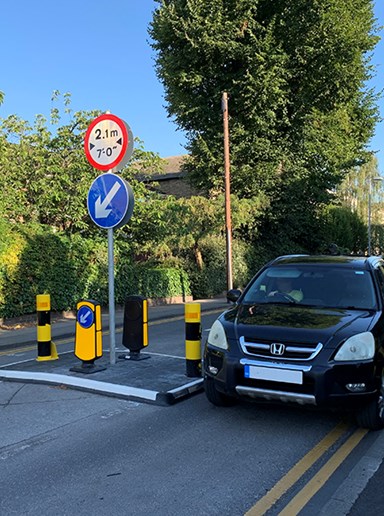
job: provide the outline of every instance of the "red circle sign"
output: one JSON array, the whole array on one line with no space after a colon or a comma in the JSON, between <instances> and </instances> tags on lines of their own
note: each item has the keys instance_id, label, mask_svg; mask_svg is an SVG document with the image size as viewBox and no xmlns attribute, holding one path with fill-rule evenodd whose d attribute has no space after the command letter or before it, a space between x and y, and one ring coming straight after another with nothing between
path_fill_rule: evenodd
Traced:
<instances>
[{"instance_id":1,"label":"red circle sign","mask_svg":"<svg viewBox=\"0 0 384 516\"><path fill-rule=\"evenodd\" d=\"M121 169L131 157L133 150L133 138L132 133L129 127L123 120L112 114L105 114L96 118L89 126L85 136L84 144L84 148L87 159L91 165L97 169L104 171Z\"/></svg>"}]
</instances>

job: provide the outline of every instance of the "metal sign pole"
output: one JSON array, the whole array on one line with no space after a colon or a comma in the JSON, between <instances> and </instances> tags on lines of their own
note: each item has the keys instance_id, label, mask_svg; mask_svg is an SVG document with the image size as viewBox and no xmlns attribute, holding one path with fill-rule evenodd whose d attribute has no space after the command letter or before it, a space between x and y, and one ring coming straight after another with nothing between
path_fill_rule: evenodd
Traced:
<instances>
[{"instance_id":1,"label":"metal sign pole","mask_svg":"<svg viewBox=\"0 0 384 516\"><path fill-rule=\"evenodd\" d=\"M230 164L229 141L228 112L228 96L226 91L222 95L223 127L224 125L224 154L225 176L225 215L226 237L226 247L227 269L227 290L231 290L233 287L232 260L232 238L231 215L230 192Z\"/></svg>"},{"instance_id":2,"label":"metal sign pole","mask_svg":"<svg viewBox=\"0 0 384 516\"><path fill-rule=\"evenodd\" d=\"M116 363L115 338L115 312L114 289L114 249L113 232L113 228L108 228L108 266L109 288L109 321L110 343L110 364L113 365Z\"/></svg>"},{"instance_id":3,"label":"metal sign pole","mask_svg":"<svg viewBox=\"0 0 384 516\"><path fill-rule=\"evenodd\" d=\"M94 119L87 130L84 141L84 148L87 160L96 169L109 172L96 178L88 191L87 204L89 214L94 223L104 229L108 229L108 267L109 301L110 358L110 364L114 365L116 361L115 336L115 310L114 287L114 255L113 228L119 228L130 220L133 211L134 203L133 191L129 184L123 179L112 172L116 170L121 170L128 162L133 152L133 134L127 123L114 115L107 113Z\"/></svg>"}]
</instances>

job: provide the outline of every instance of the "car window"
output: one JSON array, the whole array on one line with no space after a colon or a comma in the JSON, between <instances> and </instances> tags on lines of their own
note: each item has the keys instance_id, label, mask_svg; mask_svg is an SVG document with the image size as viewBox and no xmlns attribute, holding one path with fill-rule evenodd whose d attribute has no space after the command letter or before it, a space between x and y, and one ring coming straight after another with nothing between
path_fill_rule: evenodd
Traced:
<instances>
[{"instance_id":1,"label":"car window","mask_svg":"<svg viewBox=\"0 0 384 516\"><path fill-rule=\"evenodd\" d=\"M381 265L380 265L377 270L377 276L379 284L380 289L383 294L384 294L384 267Z\"/></svg>"},{"instance_id":2,"label":"car window","mask_svg":"<svg viewBox=\"0 0 384 516\"><path fill-rule=\"evenodd\" d=\"M312 264L292 267L271 267L267 269L259 276L254 281L244 293L243 303L266 303L277 302L294 303L335 308L347 308L372 309L376 307L376 298L371 273L367 271L348 268L316 266Z\"/></svg>"},{"instance_id":3,"label":"car window","mask_svg":"<svg viewBox=\"0 0 384 516\"><path fill-rule=\"evenodd\" d=\"M333 289L334 293L334 298L337 302L336 306L348 308L351 307L370 309L375 308L376 304L375 294L371 274L367 271L355 271L351 270L343 274L343 278L345 282L343 285L343 291L339 297L336 288Z\"/></svg>"}]
</instances>

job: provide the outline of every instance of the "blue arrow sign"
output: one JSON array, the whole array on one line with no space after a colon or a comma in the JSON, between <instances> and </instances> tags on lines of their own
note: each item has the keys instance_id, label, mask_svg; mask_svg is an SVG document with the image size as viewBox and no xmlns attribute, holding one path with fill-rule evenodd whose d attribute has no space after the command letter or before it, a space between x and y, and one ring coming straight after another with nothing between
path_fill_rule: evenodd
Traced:
<instances>
[{"instance_id":1,"label":"blue arrow sign","mask_svg":"<svg viewBox=\"0 0 384 516\"><path fill-rule=\"evenodd\" d=\"M128 183L123 179L115 174L109 173L105 173L94 180L90 188L87 201L88 209L91 218L95 224L104 229L120 227L128 221L132 215L134 202L132 189Z\"/></svg>"},{"instance_id":2,"label":"blue arrow sign","mask_svg":"<svg viewBox=\"0 0 384 516\"><path fill-rule=\"evenodd\" d=\"M81 306L78 311L77 314L77 320L80 325L81 326L86 329L90 328L92 325L94 321L94 315L93 311L90 307L86 306Z\"/></svg>"}]
</instances>

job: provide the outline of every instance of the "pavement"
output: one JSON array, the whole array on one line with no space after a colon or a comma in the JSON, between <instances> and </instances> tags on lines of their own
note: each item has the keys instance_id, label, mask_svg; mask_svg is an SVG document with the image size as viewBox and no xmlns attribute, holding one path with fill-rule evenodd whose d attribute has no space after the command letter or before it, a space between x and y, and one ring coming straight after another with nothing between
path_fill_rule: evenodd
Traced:
<instances>
[{"instance_id":1,"label":"pavement","mask_svg":"<svg viewBox=\"0 0 384 516\"><path fill-rule=\"evenodd\" d=\"M0 355L7 355L8 363L0 366L0 381L13 381L25 383L53 384L94 393L159 405L170 405L203 390L203 381L201 377L191 378L187 377L183 346L181 342L177 355L164 352L160 353L148 353L145 348L140 353L141 360L137 361L129 359L129 350L116 345L116 363L111 366L109 353L104 353L102 357L94 362L98 369L93 373L73 371L72 367L78 368L81 363L72 350L64 352L58 350L59 360L37 361L36 324L16 326L12 329L0 329ZM366 447L361 457L347 475L322 511L315 507L311 509L310 504L299 513L303 516L312 516L320 514L328 514L356 516L371 516L384 513L384 432L369 432ZM185 303L149 306L148 311L149 325L165 321L180 320L184 319ZM76 319L74 315L56 319L51 325L52 341L71 344L75 340ZM230 307L224 298L206 300L199 300L202 314L218 314ZM124 313L122 309L117 309L115 316L116 333L122 329ZM103 312L102 319L103 334L108 332L108 314ZM13 357L10 363L9 356Z\"/></svg>"},{"instance_id":2,"label":"pavement","mask_svg":"<svg viewBox=\"0 0 384 516\"><path fill-rule=\"evenodd\" d=\"M170 352L150 353L150 346L141 350L138 357L141 360L133 360L127 348L116 345L116 361L112 365L109 353L104 351L102 357L94 361L94 367L90 368L75 356L73 344L71 351L63 352L58 349L59 358L55 360L37 360L37 323L15 329L0 329L0 353L9 355L14 350L22 348L36 350L33 357L25 359L18 352L14 361L0 366L0 380L62 385L70 388L137 401L163 405L172 404L203 389L203 381L201 377L186 377L185 345L183 339L180 339L180 349ZM148 306L148 321L149 325L165 320L171 321L184 319L185 303ZM70 343L75 341L76 319L74 315L51 321L51 342L62 342L66 340ZM201 305L201 313L220 313L228 308L228 302L223 298L196 301ZM123 328L124 309L116 309L115 318L116 333ZM109 318L108 313L102 313L103 335L108 334Z\"/></svg>"}]
</instances>

